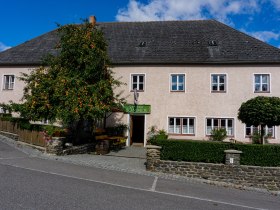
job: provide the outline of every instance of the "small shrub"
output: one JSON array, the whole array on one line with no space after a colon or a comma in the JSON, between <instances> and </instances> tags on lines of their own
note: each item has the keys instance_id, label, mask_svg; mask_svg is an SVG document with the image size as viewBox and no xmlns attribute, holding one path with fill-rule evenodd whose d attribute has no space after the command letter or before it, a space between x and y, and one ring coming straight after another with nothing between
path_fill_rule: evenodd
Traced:
<instances>
[{"instance_id":1,"label":"small shrub","mask_svg":"<svg viewBox=\"0 0 280 210\"><path fill-rule=\"evenodd\" d=\"M44 124L43 129L46 133L48 136L59 137L65 136L65 130L63 128L55 126L49 125L45 125Z\"/></svg>"},{"instance_id":2,"label":"small shrub","mask_svg":"<svg viewBox=\"0 0 280 210\"><path fill-rule=\"evenodd\" d=\"M167 132L163 129L158 130L156 126L151 126L149 129L148 134L147 132L148 139L147 137L147 142L149 145L152 141L157 140L164 140L168 139L168 136Z\"/></svg>"},{"instance_id":3,"label":"small shrub","mask_svg":"<svg viewBox=\"0 0 280 210\"><path fill-rule=\"evenodd\" d=\"M213 129L211 132L210 140L215 141L222 141L227 137L227 133L226 129L222 128L217 128L219 129Z\"/></svg>"},{"instance_id":4,"label":"small shrub","mask_svg":"<svg viewBox=\"0 0 280 210\"><path fill-rule=\"evenodd\" d=\"M155 137L156 139L161 140L167 140L168 138L167 132L163 129L162 129L160 130L159 130Z\"/></svg>"},{"instance_id":5,"label":"small shrub","mask_svg":"<svg viewBox=\"0 0 280 210\"><path fill-rule=\"evenodd\" d=\"M149 129L148 133L147 134L147 144L151 144L151 141L155 140L156 136L158 131L156 126L151 126Z\"/></svg>"},{"instance_id":6,"label":"small shrub","mask_svg":"<svg viewBox=\"0 0 280 210\"><path fill-rule=\"evenodd\" d=\"M261 142L261 135L259 131L255 131L252 136L251 139L252 139L252 143L255 144L261 144L262 140Z\"/></svg>"},{"instance_id":7,"label":"small shrub","mask_svg":"<svg viewBox=\"0 0 280 210\"><path fill-rule=\"evenodd\" d=\"M125 131L129 128L128 127L126 124L118 124L116 127L117 135L120 136L124 136Z\"/></svg>"},{"instance_id":8,"label":"small shrub","mask_svg":"<svg viewBox=\"0 0 280 210\"><path fill-rule=\"evenodd\" d=\"M106 130L107 134L111 136L124 136L124 132L128 129L128 126L125 124L118 124L118 125L111 127L107 127Z\"/></svg>"}]
</instances>

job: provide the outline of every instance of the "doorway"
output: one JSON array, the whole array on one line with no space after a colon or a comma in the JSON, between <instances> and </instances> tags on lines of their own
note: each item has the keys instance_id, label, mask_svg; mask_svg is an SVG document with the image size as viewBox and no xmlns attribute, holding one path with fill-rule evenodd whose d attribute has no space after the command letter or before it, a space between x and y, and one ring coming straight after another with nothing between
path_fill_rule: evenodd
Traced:
<instances>
[{"instance_id":1,"label":"doorway","mask_svg":"<svg viewBox=\"0 0 280 210\"><path fill-rule=\"evenodd\" d=\"M130 118L130 144L133 145L138 146L142 146L144 145L145 121L145 116L143 115L131 115Z\"/></svg>"}]
</instances>

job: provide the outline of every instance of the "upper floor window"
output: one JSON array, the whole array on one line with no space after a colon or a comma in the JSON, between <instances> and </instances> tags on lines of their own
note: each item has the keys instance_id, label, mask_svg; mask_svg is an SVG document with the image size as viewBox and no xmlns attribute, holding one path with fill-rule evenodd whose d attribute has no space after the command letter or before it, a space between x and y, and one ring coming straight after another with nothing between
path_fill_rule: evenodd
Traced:
<instances>
[{"instance_id":1,"label":"upper floor window","mask_svg":"<svg viewBox=\"0 0 280 210\"><path fill-rule=\"evenodd\" d=\"M212 130L217 129L223 128L226 129L228 137L229 136L233 136L234 134L234 123L233 125L234 119L228 118L207 118L206 121L206 135L211 135Z\"/></svg>"},{"instance_id":2,"label":"upper floor window","mask_svg":"<svg viewBox=\"0 0 280 210\"><path fill-rule=\"evenodd\" d=\"M143 74L135 74L131 75L131 90L137 89L135 90L139 91L144 91L145 79L145 75Z\"/></svg>"},{"instance_id":3,"label":"upper floor window","mask_svg":"<svg viewBox=\"0 0 280 210\"><path fill-rule=\"evenodd\" d=\"M259 133L261 129L261 127L259 126L247 125L246 123L246 129L245 133L246 137L250 137L254 135L255 133ZM266 135L272 138L275 138L275 126L266 126L265 125L264 130L265 135Z\"/></svg>"},{"instance_id":4,"label":"upper floor window","mask_svg":"<svg viewBox=\"0 0 280 210\"><path fill-rule=\"evenodd\" d=\"M212 74L211 77L211 91L214 92L226 92L226 75L224 74Z\"/></svg>"},{"instance_id":5,"label":"upper floor window","mask_svg":"<svg viewBox=\"0 0 280 210\"><path fill-rule=\"evenodd\" d=\"M168 127L168 133L173 134L190 134L194 135L195 133L195 118L191 117L171 117L169 118Z\"/></svg>"},{"instance_id":6,"label":"upper floor window","mask_svg":"<svg viewBox=\"0 0 280 210\"><path fill-rule=\"evenodd\" d=\"M171 74L171 91L185 91L185 75L183 74Z\"/></svg>"},{"instance_id":7,"label":"upper floor window","mask_svg":"<svg viewBox=\"0 0 280 210\"><path fill-rule=\"evenodd\" d=\"M254 91L257 92L269 92L270 90L270 75L268 74L255 74L254 77Z\"/></svg>"},{"instance_id":8,"label":"upper floor window","mask_svg":"<svg viewBox=\"0 0 280 210\"><path fill-rule=\"evenodd\" d=\"M3 86L3 90L13 90L14 88L15 76L13 75L4 75L4 79L3 83L4 82Z\"/></svg>"}]
</instances>

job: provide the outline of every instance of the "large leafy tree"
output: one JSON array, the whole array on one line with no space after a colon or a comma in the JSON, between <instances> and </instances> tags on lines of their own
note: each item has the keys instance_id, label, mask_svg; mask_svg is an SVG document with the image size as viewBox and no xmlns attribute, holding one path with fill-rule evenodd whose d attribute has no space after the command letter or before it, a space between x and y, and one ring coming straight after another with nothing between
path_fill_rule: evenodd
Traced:
<instances>
[{"instance_id":1,"label":"large leafy tree","mask_svg":"<svg viewBox=\"0 0 280 210\"><path fill-rule=\"evenodd\" d=\"M123 102L119 95L115 95L113 91L114 87L121 85L120 81L115 80L110 69L110 63L107 54L107 46L102 31L97 28L92 24L85 21L82 25L70 25L60 26L57 31L60 38L59 43L57 47L59 52L58 55L50 55L46 58L43 66L33 70L28 74L23 74L21 78L26 84L24 90L23 103L19 104L12 104L15 110L20 112L23 117L32 120L49 119L47 120L58 121L69 127L73 127L78 130L84 122L92 122L93 120L103 118L105 113L109 112L121 106Z\"/></svg>"},{"instance_id":2,"label":"large leafy tree","mask_svg":"<svg viewBox=\"0 0 280 210\"><path fill-rule=\"evenodd\" d=\"M247 124L261 127L261 135L262 143L264 143L264 129L266 125L269 126L276 126L280 125L280 98L278 97L272 97L258 96L243 103L239 109L238 114L238 119Z\"/></svg>"}]
</instances>

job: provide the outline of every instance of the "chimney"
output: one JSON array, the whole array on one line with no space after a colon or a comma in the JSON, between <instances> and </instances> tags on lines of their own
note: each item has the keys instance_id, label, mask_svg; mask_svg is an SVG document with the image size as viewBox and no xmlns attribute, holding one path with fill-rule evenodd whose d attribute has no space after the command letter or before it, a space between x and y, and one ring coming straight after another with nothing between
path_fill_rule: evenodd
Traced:
<instances>
[{"instance_id":1,"label":"chimney","mask_svg":"<svg viewBox=\"0 0 280 210\"><path fill-rule=\"evenodd\" d=\"M91 23L94 27L96 23L96 17L94 16L90 16L89 19L89 23Z\"/></svg>"}]
</instances>

